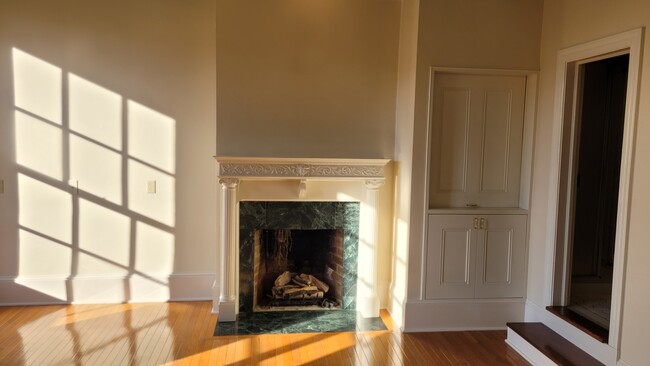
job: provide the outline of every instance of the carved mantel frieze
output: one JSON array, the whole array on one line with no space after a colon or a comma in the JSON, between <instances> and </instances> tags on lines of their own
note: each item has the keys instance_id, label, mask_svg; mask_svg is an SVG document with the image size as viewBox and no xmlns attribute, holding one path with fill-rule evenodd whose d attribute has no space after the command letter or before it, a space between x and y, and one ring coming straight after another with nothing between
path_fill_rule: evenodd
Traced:
<instances>
[{"instance_id":1,"label":"carved mantel frieze","mask_svg":"<svg viewBox=\"0 0 650 366\"><path fill-rule=\"evenodd\" d=\"M336 180L384 180L384 169L390 160L386 159L312 159L302 158L298 159L290 158L255 158L233 157L216 157L219 167L219 178L253 179L272 179L325 180L331 179Z\"/></svg>"}]
</instances>

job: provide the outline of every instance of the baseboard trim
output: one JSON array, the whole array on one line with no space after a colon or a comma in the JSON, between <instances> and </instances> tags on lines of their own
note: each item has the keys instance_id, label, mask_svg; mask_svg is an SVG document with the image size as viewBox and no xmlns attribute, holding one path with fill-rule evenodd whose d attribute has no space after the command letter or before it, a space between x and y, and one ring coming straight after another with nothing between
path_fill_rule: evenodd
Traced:
<instances>
[{"instance_id":1,"label":"baseboard trim","mask_svg":"<svg viewBox=\"0 0 650 366\"><path fill-rule=\"evenodd\" d=\"M178 301L193 301L210 300L212 296L212 285L214 281L214 273L176 273L169 275L115 275L99 276L83 275L71 277L61 276L21 277L0 277L0 306L40 305L63 304L105 303L153 302Z\"/></svg>"},{"instance_id":2,"label":"baseboard trim","mask_svg":"<svg viewBox=\"0 0 650 366\"><path fill-rule=\"evenodd\" d=\"M421 301L407 300L405 307L405 317L403 331L408 332L451 331L484 330L501 330L506 329L506 322L524 321L524 299L483 299L479 300L467 299L455 299L453 300L433 300Z\"/></svg>"},{"instance_id":3,"label":"baseboard trim","mask_svg":"<svg viewBox=\"0 0 650 366\"><path fill-rule=\"evenodd\" d=\"M599 361L607 365L613 365L617 364L616 360L617 356L616 350L608 344L600 342L564 320L548 311L544 308L528 300L525 305L525 322L540 322L542 323Z\"/></svg>"}]
</instances>

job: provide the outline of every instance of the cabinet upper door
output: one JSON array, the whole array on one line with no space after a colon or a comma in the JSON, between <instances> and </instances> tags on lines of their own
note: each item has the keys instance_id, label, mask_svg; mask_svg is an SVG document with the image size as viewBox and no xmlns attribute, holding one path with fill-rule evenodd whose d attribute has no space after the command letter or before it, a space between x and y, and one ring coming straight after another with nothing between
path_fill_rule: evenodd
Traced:
<instances>
[{"instance_id":1,"label":"cabinet upper door","mask_svg":"<svg viewBox=\"0 0 650 366\"><path fill-rule=\"evenodd\" d=\"M445 73L435 73L432 99L430 175L429 207L464 207L469 204L476 204L483 207L518 207L526 78L522 76L473 75Z\"/></svg>"}]
</instances>

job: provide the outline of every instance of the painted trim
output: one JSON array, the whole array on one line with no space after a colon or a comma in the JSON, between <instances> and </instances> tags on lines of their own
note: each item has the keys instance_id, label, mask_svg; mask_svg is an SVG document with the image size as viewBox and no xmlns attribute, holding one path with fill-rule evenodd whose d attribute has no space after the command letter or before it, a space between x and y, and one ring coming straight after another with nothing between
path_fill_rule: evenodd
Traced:
<instances>
[{"instance_id":1,"label":"painted trim","mask_svg":"<svg viewBox=\"0 0 650 366\"><path fill-rule=\"evenodd\" d=\"M428 300L422 301L410 300L405 303L405 318L402 328L402 332L460 331L475 330L505 330L507 322L520 322L524 320L525 310L525 301L520 298L511 298L507 299L458 299Z\"/></svg>"},{"instance_id":2,"label":"painted trim","mask_svg":"<svg viewBox=\"0 0 650 366\"><path fill-rule=\"evenodd\" d=\"M334 159L312 158L271 158L249 157L215 157L218 163L219 177L223 179L228 178L249 179L298 179L305 180L309 179L328 180L364 180L371 179L384 180L384 168L391 161L387 159Z\"/></svg>"},{"instance_id":3,"label":"painted trim","mask_svg":"<svg viewBox=\"0 0 650 366\"><path fill-rule=\"evenodd\" d=\"M212 299L212 287L215 277L214 273L179 273L168 275L151 275L146 279L131 275L81 275L73 277L64 276L0 277L0 306L46 305L53 304L121 303L143 302L188 301L204 301ZM61 289L73 289L73 300L68 299L68 293ZM132 293L127 298L124 294L124 290L127 285ZM46 295L59 292L59 296Z\"/></svg>"},{"instance_id":4,"label":"painted trim","mask_svg":"<svg viewBox=\"0 0 650 366\"><path fill-rule=\"evenodd\" d=\"M562 153L562 146L565 117L565 103L567 99L566 80L568 66L582 60L629 49L629 67L620 178L619 199L614 265L609 345L618 351L616 356L620 356L620 325L622 320L627 244L629 227L628 222L630 202L631 177L633 164L634 139L637 121L637 107L639 95L641 58L644 33L643 27L558 51L556 71L556 86L552 134L551 167L549 177L549 195L547 217L546 278L547 284L544 295L545 303L549 305L557 303L557 293L563 293L555 283L561 275L563 289L565 281L566 244L562 244L563 252L558 252L558 225L560 204ZM562 265L562 271L557 265Z\"/></svg>"}]
</instances>

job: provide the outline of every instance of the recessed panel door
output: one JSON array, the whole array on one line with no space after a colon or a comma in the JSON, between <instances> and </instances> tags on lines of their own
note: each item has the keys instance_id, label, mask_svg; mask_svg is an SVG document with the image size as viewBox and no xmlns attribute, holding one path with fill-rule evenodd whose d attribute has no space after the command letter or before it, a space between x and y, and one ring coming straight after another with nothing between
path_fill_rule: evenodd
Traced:
<instances>
[{"instance_id":1,"label":"recessed panel door","mask_svg":"<svg viewBox=\"0 0 650 366\"><path fill-rule=\"evenodd\" d=\"M474 298L476 231L473 227L473 218L465 215L433 215L429 217L428 230L426 277L426 290L425 298L430 299L453 298Z\"/></svg>"},{"instance_id":2,"label":"recessed panel door","mask_svg":"<svg viewBox=\"0 0 650 366\"><path fill-rule=\"evenodd\" d=\"M526 78L522 76L473 75L447 73L435 73L432 99L430 158L430 207L464 207L469 204L476 204L483 207L518 207Z\"/></svg>"},{"instance_id":3,"label":"recessed panel door","mask_svg":"<svg viewBox=\"0 0 650 366\"><path fill-rule=\"evenodd\" d=\"M526 215L483 215L481 221L477 241L476 291L475 292L476 298L492 298L523 297L525 274L525 255Z\"/></svg>"}]
</instances>

